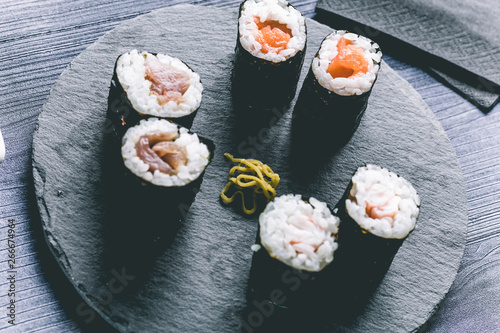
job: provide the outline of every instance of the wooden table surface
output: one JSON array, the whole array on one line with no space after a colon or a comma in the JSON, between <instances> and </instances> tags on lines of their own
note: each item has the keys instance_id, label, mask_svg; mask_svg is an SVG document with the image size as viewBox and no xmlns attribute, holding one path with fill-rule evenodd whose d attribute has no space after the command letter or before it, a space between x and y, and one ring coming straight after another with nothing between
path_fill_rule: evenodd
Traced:
<instances>
[{"instance_id":1,"label":"wooden table surface","mask_svg":"<svg viewBox=\"0 0 500 333\"><path fill-rule=\"evenodd\" d=\"M241 1L223 0L197 1L144 1L122 0L91 1L34 0L10 1L0 2L0 125L6 144L6 159L0 166L0 282L0 301L3 310L0 321L0 330L11 332L112 332L112 328L98 317L87 323L80 309L82 301L49 252L42 232L34 196L31 166L31 145L37 118L53 84L68 64L81 52L105 33L126 20L158 8L183 3L190 3L223 7L237 7ZM486 114L418 68L413 67L386 54L385 60L419 92L438 118L455 148L466 182L469 207L469 229L466 248L460 271L446 299L440 304L437 312L421 329L426 332L500 332L500 199L500 104ZM8 280L8 220L14 220L16 235L16 325L11 325L7 316L8 291L11 286ZM297 0L292 2L305 16L314 18L316 0Z\"/></svg>"}]
</instances>

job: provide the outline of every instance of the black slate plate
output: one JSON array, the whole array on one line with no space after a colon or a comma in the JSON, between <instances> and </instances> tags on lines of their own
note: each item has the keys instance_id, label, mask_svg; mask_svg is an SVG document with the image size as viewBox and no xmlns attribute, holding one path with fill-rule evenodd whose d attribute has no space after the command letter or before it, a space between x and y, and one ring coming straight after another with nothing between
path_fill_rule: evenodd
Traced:
<instances>
[{"instance_id":1,"label":"black slate plate","mask_svg":"<svg viewBox=\"0 0 500 333\"><path fill-rule=\"evenodd\" d=\"M333 322L327 324L323 331L414 331L424 323L447 292L456 274L464 248L467 222L465 193L461 172L451 144L431 111L411 87L384 63L360 127L347 146L325 162L316 165L308 176L297 174L290 165L291 110L286 111L283 117L270 119L267 125L242 134L238 129L229 91L231 66L236 35L237 11L198 6L177 6L159 10L124 23L100 39L75 59L55 84L41 114L33 145L33 168L37 200L48 244L65 273L91 308L82 307L79 311L84 319L90 319L92 311L96 311L118 329L125 332L233 332L238 329L246 302L245 296L257 226L257 217L247 218L220 204L218 196L226 181L229 164L222 158L225 151L237 156L256 157L269 164L281 177L278 194L299 193L335 204L342 194L356 168L363 163L375 163L386 167L409 179L416 187L422 199L422 206L417 228L404 243L385 277L362 313L349 325L342 327ZM215 158L207 170L200 191L171 244L163 244L161 239L152 242L163 246L151 246L132 236L126 254L136 253L133 259L110 256L125 227L110 219L111 213L105 203L110 192L102 185L107 182L103 170L109 159L104 142L109 128L105 118L108 89L116 56L133 48L166 53L182 59L200 74L205 88L201 107L191 129L216 143ZM308 19L308 49L302 79L321 41L331 29ZM147 221L138 221L135 229L138 235L148 228ZM131 267L136 268L132 278Z\"/></svg>"}]
</instances>

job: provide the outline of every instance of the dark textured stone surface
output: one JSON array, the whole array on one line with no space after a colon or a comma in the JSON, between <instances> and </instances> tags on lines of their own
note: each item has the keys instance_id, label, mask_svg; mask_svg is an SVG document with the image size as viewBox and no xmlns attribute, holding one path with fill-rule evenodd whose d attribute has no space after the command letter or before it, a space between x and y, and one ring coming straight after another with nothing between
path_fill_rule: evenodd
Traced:
<instances>
[{"instance_id":1,"label":"dark textured stone surface","mask_svg":"<svg viewBox=\"0 0 500 333\"><path fill-rule=\"evenodd\" d=\"M62 267L81 295L109 321L122 331L234 332L239 326L241 313L245 305L245 292L257 227L257 218L244 218L231 209L220 205L218 196L225 183L229 166L222 156L225 151L238 156L259 158L270 165L283 178L277 193L301 193L335 204L340 197L355 169L363 163L377 163L390 169L412 181L422 198L422 208L417 228L403 244L387 274L363 313L345 331L413 331L424 323L450 287L458 268L465 244L467 208L462 177L452 146L433 114L410 85L384 63L360 127L348 145L328 161L314 167L310 175L297 174L289 163L291 110L278 120L271 119L267 125L242 133L238 128L229 92L231 64L235 42L236 10L181 6L156 11L125 23L106 35L76 58L54 86L41 115L33 146L33 165L37 199L48 243ZM105 258L109 247L105 237L110 237L102 187L107 93L116 56L133 48L162 52L179 57L200 74L205 88L202 104L191 129L216 143L216 154L187 217L170 247L156 257L150 267L132 280L120 292L108 293L114 275L128 267L116 267ZM308 20L308 47L302 79L320 42L331 29ZM339 329L334 322L325 331ZM146 245L132 242L130 246L140 248Z\"/></svg>"},{"instance_id":2,"label":"dark textured stone surface","mask_svg":"<svg viewBox=\"0 0 500 333\"><path fill-rule=\"evenodd\" d=\"M500 3L495 0L485 0L480 2L475 0L450 0L445 2L437 0L417 0L403 1L381 0L375 2L368 0L341 1L335 0L318 0L317 8L325 17L320 20L336 28L347 28L378 41L380 45L409 62L425 67L441 81L460 93L479 107L486 111L490 110L500 99L500 66L492 65L500 62L500 40L499 36L500 18Z\"/></svg>"}]
</instances>

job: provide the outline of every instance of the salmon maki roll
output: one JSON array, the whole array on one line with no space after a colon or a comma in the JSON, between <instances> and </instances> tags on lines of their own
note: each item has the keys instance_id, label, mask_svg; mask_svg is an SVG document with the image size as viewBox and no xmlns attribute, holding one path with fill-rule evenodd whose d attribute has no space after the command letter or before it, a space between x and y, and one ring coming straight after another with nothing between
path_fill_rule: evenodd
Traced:
<instances>
[{"instance_id":1,"label":"salmon maki roll","mask_svg":"<svg viewBox=\"0 0 500 333\"><path fill-rule=\"evenodd\" d=\"M335 94L341 96L359 96L370 92L379 70L382 54L377 44L362 36L344 31L338 31L331 34L325 38L318 53L312 62L311 69L316 79L322 87Z\"/></svg>"},{"instance_id":2,"label":"salmon maki roll","mask_svg":"<svg viewBox=\"0 0 500 333\"><path fill-rule=\"evenodd\" d=\"M368 103L368 99L380 68L382 55L378 44L362 36L344 31L335 31L324 39L319 50L313 60L298 99L295 109L297 119L296 123L304 124L301 129L302 135L308 135L314 132L319 133L329 132L331 137L323 138L331 142L333 147L340 147L346 143L357 129Z\"/></svg>"},{"instance_id":3,"label":"salmon maki roll","mask_svg":"<svg viewBox=\"0 0 500 333\"><path fill-rule=\"evenodd\" d=\"M306 48L306 26L304 17L295 8L285 1L273 0L248 0L241 3L238 24L238 37L235 51L236 55L233 72L233 91L236 102L252 107L270 107L287 105L294 96Z\"/></svg>"},{"instance_id":4,"label":"salmon maki roll","mask_svg":"<svg viewBox=\"0 0 500 333\"><path fill-rule=\"evenodd\" d=\"M138 123L141 118L156 117L169 119L188 127L191 125L196 111L200 107L203 88L199 75L189 68L185 63L178 59L165 54L144 52L133 50L119 56L115 64L115 68L108 100L108 117L112 122L114 127L119 133L121 137L128 128Z\"/></svg>"}]
</instances>

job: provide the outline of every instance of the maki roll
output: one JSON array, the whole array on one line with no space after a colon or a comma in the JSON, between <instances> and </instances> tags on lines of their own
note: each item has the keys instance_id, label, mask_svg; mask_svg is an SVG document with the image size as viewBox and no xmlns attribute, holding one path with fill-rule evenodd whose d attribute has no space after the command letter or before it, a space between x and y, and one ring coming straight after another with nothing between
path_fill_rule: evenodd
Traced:
<instances>
[{"instance_id":1,"label":"maki roll","mask_svg":"<svg viewBox=\"0 0 500 333\"><path fill-rule=\"evenodd\" d=\"M143 183L164 187L182 187L192 182L201 176L210 161L210 152L207 144L203 143L197 135L189 132L186 128L181 127L169 121L155 118L150 118L129 129L124 135L121 150L125 167Z\"/></svg>"},{"instance_id":2,"label":"maki roll","mask_svg":"<svg viewBox=\"0 0 500 333\"><path fill-rule=\"evenodd\" d=\"M213 143L168 120L151 117L140 121L137 125L129 128L123 136L121 149L117 149L114 143L107 146L105 167L103 180L104 194L107 216L108 237L110 246L109 259L112 264L124 266L136 276L143 276L156 259L173 241L199 191L204 173L211 159L214 149Z\"/></svg>"},{"instance_id":3,"label":"maki roll","mask_svg":"<svg viewBox=\"0 0 500 333\"><path fill-rule=\"evenodd\" d=\"M286 195L277 198L268 204L259 218L260 232L260 239L263 246L267 251L270 257L297 270L303 270L311 272L319 272L333 261L334 253L338 247L336 240L340 219L331 213L326 204L316 199L311 197L308 203L302 199L300 195Z\"/></svg>"},{"instance_id":4,"label":"maki roll","mask_svg":"<svg viewBox=\"0 0 500 333\"><path fill-rule=\"evenodd\" d=\"M332 213L327 204L311 197L307 202L299 195L283 195L268 204L259 217L260 232L257 241L264 247L256 252L253 257L249 283L249 290L247 296L249 305L243 316L242 327L254 326L252 317L255 312L264 309L273 315L266 316L266 322L257 330L262 332L295 331L301 325L305 324L304 315L315 301L316 295L313 291L317 279L334 260L334 255L338 247L337 240L337 233L339 229L340 219Z\"/></svg>"},{"instance_id":5,"label":"maki roll","mask_svg":"<svg viewBox=\"0 0 500 333\"><path fill-rule=\"evenodd\" d=\"M417 218L419 213L420 199L416 191L409 181L386 169L378 166L369 164L358 169L352 178L350 185L336 207L337 213L342 220L342 224L338 235L339 247L335 268L338 273L335 281L327 281L326 284L342 285L344 287L334 294L342 301L341 306L346 313L345 318L356 314L356 310L360 310L383 278L399 248L405 239L415 227Z\"/></svg>"},{"instance_id":6,"label":"maki roll","mask_svg":"<svg viewBox=\"0 0 500 333\"><path fill-rule=\"evenodd\" d=\"M416 191L409 181L386 169L375 165L368 164L359 168L352 178L352 183L344 202L339 203L343 212L347 219L352 221L367 235L372 235L378 239L395 240L403 240L414 229L419 212L420 200Z\"/></svg>"},{"instance_id":7,"label":"maki roll","mask_svg":"<svg viewBox=\"0 0 500 333\"><path fill-rule=\"evenodd\" d=\"M306 27L304 17L292 6L285 1L279 0L248 0L241 3L238 24L238 32L233 73L233 97L236 103L246 107L269 108L284 105L288 105L294 96L306 48Z\"/></svg>"},{"instance_id":8,"label":"maki roll","mask_svg":"<svg viewBox=\"0 0 500 333\"><path fill-rule=\"evenodd\" d=\"M140 52L133 50L122 55L116 60L108 101L108 117L120 138L126 130L138 123L140 119L151 117L168 118L189 127L192 123L196 111L200 106L203 88L198 74L189 68L185 63L178 59L167 55L158 53Z\"/></svg>"},{"instance_id":9,"label":"maki roll","mask_svg":"<svg viewBox=\"0 0 500 333\"><path fill-rule=\"evenodd\" d=\"M327 139L333 147L339 148L348 141L359 125L362 116L367 106L368 100L379 70L382 56L379 46L374 42L362 36L344 31L335 31L324 39L319 50L313 60L310 69L303 85L294 111L296 132L300 140L312 136L310 142L319 139Z\"/></svg>"}]
</instances>

